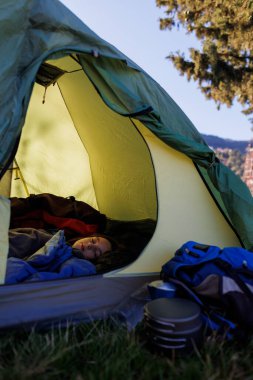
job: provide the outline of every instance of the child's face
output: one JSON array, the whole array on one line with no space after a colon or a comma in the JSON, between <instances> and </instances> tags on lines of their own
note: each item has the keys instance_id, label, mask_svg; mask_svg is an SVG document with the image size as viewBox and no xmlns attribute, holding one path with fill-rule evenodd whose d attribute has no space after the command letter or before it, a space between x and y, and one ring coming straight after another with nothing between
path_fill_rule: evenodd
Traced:
<instances>
[{"instance_id":1,"label":"child's face","mask_svg":"<svg viewBox=\"0 0 253 380\"><path fill-rule=\"evenodd\" d=\"M94 259L100 256L106 252L111 250L112 248L111 244L109 240L103 237L97 236L93 236L91 237L86 237L78 240L74 243L72 247L81 250L83 254L83 257L88 260L90 259Z\"/></svg>"}]
</instances>

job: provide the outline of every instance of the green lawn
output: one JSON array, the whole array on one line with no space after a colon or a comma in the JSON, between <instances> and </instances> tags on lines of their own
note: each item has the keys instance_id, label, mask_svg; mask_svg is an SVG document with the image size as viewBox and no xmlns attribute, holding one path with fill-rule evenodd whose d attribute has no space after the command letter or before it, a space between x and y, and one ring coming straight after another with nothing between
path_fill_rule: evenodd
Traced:
<instances>
[{"instance_id":1,"label":"green lawn","mask_svg":"<svg viewBox=\"0 0 253 380\"><path fill-rule=\"evenodd\" d=\"M253 380L253 340L240 346L234 342L229 343L215 337L208 338L201 349L185 357L162 356L151 352L146 348L144 337L144 330L142 325L137 326L136 330L129 333L125 328L114 323L107 321L63 329L55 329L45 332L31 332L19 331L2 333L0 343L0 380L42 379L49 380L53 379L98 380L127 380L131 379L142 380L156 379L205 380L230 380L234 379L247 380Z\"/></svg>"}]
</instances>

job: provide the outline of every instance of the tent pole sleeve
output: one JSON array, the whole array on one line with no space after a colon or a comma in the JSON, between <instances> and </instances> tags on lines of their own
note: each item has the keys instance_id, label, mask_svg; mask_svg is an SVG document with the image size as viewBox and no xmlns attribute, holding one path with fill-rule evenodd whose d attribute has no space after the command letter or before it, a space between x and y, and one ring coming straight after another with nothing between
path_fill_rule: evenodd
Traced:
<instances>
[{"instance_id":1,"label":"tent pole sleeve","mask_svg":"<svg viewBox=\"0 0 253 380\"><path fill-rule=\"evenodd\" d=\"M1 218L0 229L0 284L4 284L7 264L7 259L9 247L9 239L8 235L10 220L10 201L9 199L2 196L0 196L0 214Z\"/></svg>"}]
</instances>

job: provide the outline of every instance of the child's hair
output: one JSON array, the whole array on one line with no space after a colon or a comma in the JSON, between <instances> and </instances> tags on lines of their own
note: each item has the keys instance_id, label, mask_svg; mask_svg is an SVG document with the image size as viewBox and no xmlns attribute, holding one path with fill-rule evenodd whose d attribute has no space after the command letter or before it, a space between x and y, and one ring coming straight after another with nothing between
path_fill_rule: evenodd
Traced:
<instances>
[{"instance_id":1,"label":"child's hair","mask_svg":"<svg viewBox=\"0 0 253 380\"><path fill-rule=\"evenodd\" d=\"M122 244L121 244L114 238L108 235L101 233L94 233L90 235L88 235L92 237L92 236L96 237L96 236L105 238L106 239L111 243L111 247L112 247L110 251L114 251L119 250L124 248Z\"/></svg>"}]
</instances>

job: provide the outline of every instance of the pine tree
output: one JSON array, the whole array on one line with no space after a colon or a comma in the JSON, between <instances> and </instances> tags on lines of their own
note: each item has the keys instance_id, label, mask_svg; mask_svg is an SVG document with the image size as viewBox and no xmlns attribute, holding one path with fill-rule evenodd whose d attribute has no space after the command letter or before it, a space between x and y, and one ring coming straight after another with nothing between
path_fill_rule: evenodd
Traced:
<instances>
[{"instance_id":1,"label":"pine tree","mask_svg":"<svg viewBox=\"0 0 253 380\"><path fill-rule=\"evenodd\" d=\"M185 54L180 52L174 53L170 53L168 57L171 60L182 75L186 75L188 80L192 79L198 82L200 89L205 95L207 99L213 99L219 108L221 104L225 104L230 107L235 99L244 106L243 113L249 115L253 113L253 0L155 0L158 7L165 7L166 16L160 19L160 28L170 30L175 27L182 27L186 29L188 33L194 33L201 44L201 49L190 48L190 58L186 59Z\"/></svg>"}]
</instances>

